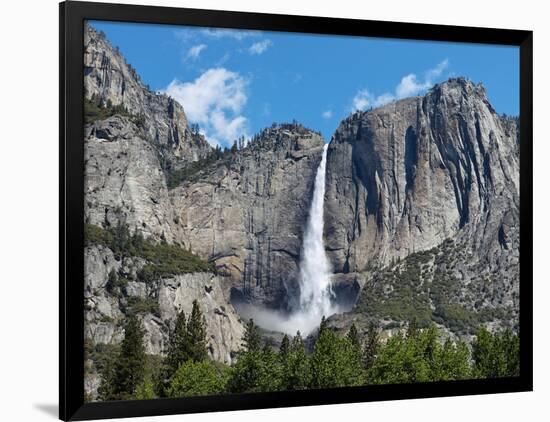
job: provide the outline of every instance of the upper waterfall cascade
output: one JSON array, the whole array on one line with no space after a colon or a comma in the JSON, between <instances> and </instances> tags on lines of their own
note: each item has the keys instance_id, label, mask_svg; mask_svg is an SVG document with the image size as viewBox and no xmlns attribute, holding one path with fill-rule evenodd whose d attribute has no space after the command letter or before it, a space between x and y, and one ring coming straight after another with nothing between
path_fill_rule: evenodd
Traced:
<instances>
[{"instance_id":1,"label":"upper waterfall cascade","mask_svg":"<svg viewBox=\"0 0 550 422\"><path fill-rule=\"evenodd\" d=\"M302 257L300 262L298 278L300 295L290 314L283 314L276 311L240 304L239 309L240 314L248 318L253 318L256 323L264 328L283 332L293 336L298 331L306 336L319 326L323 316L328 317L338 311L338 307L333 303L333 292L331 286L331 267L325 252L323 235L324 231L324 204L326 167L328 144L324 144L322 157L316 172L311 203L305 229L302 246Z\"/></svg>"},{"instance_id":2,"label":"upper waterfall cascade","mask_svg":"<svg viewBox=\"0 0 550 422\"><path fill-rule=\"evenodd\" d=\"M323 237L324 225L324 204L326 164L328 144L325 144L320 164L317 171L314 183L314 190L307 224L303 242L303 256L300 268L300 307L299 312L313 320L320 320L323 315L327 317L335 312L330 302L332 294L330 278L331 276L330 265L325 252Z\"/></svg>"}]
</instances>

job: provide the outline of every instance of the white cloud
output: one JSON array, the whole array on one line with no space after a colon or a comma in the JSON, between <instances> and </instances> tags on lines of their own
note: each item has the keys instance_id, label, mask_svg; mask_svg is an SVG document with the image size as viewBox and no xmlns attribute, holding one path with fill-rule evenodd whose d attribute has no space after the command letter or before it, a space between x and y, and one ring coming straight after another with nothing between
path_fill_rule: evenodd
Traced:
<instances>
[{"instance_id":1,"label":"white cloud","mask_svg":"<svg viewBox=\"0 0 550 422\"><path fill-rule=\"evenodd\" d=\"M194 60L198 58L202 51L207 48L206 44L199 44L190 48L187 53L187 57Z\"/></svg>"},{"instance_id":2,"label":"white cloud","mask_svg":"<svg viewBox=\"0 0 550 422\"><path fill-rule=\"evenodd\" d=\"M416 74L409 74L403 77L395 89L395 93L387 92L377 96L373 95L366 89L359 90L352 100L352 110L363 110L369 107L378 107L399 99L417 95L421 92L430 88L434 84L434 80L442 75L449 65L449 61L446 59L434 67L426 72L423 80L419 80Z\"/></svg>"},{"instance_id":3,"label":"white cloud","mask_svg":"<svg viewBox=\"0 0 550 422\"><path fill-rule=\"evenodd\" d=\"M217 61L215 65L218 67L222 66L224 64L231 58L231 54L229 52L225 52L223 56Z\"/></svg>"},{"instance_id":4,"label":"white cloud","mask_svg":"<svg viewBox=\"0 0 550 422\"><path fill-rule=\"evenodd\" d=\"M369 106L371 106L373 101L373 97L367 89L364 89L357 92L352 101L354 110L363 110Z\"/></svg>"},{"instance_id":5,"label":"white cloud","mask_svg":"<svg viewBox=\"0 0 550 422\"><path fill-rule=\"evenodd\" d=\"M393 94L389 93L383 93L375 98L373 102L373 106L376 107L382 106L391 102L395 100L395 96Z\"/></svg>"},{"instance_id":6,"label":"white cloud","mask_svg":"<svg viewBox=\"0 0 550 422\"><path fill-rule=\"evenodd\" d=\"M261 31L250 31L231 29L221 29L209 28L201 31L203 35L212 38L220 39L221 38L231 38L240 41L246 38L259 36L261 33Z\"/></svg>"},{"instance_id":7,"label":"white cloud","mask_svg":"<svg viewBox=\"0 0 550 422\"><path fill-rule=\"evenodd\" d=\"M398 98L404 98L410 96L412 96L426 88L430 86L428 82L419 83L415 74L410 74L403 77L400 82L397 86L395 91Z\"/></svg>"},{"instance_id":8,"label":"white cloud","mask_svg":"<svg viewBox=\"0 0 550 422\"><path fill-rule=\"evenodd\" d=\"M250 54L257 55L263 54L272 44L271 40L267 39L261 41L253 43L249 48L248 50Z\"/></svg>"},{"instance_id":9,"label":"white cloud","mask_svg":"<svg viewBox=\"0 0 550 422\"><path fill-rule=\"evenodd\" d=\"M215 137L222 139L227 144L233 141L242 135L245 135L247 120L244 116L239 115L235 117L228 118L222 110L218 109L214 109L210 116L210 122L214 130Z\"/></svg>"},{"instance_id":10,"label":"white cloud","mask_svg":"<svg viewBox=\"0 0 550 422\"><path fill-rule=\"evenodd\" d=\"M176 39L177 39L182 42L187 42L195 38L196 32L188 29L178 29L180 30L175 30L173 33Z\"/></svg>"},{"instance_id":11,"label":"white cloud","mask_svg":"<svg viewBox=\"0 0 550 422\"><path fill-rule=\"evenodd\" d=\"M449 64L449 61L450 60L446 59L441 62L434 68L429 70L426 75L426 79L430 81L433 81L433 79L437 78L448 68Z\"/></svg>"},{"instance_id":12,"label":"white cloud","mask_svg":"<svg viewBox=\"0 0 550 422\"><path fill-rule=\"evenodd\" d=\"M333 114L332 110L327 110L322 113L322 117L325 119L329 119L332 118Z\"/></svg>"},{"instance_id":13,"label":"white cloud","mask_svg":"<svg viewBox=\"0 0 550 422\"><path fill-rule=\"evenodd\" d=\"M240 114L247 101L246 88L246 80L238 73L230 71L224 68L212 68L205 72L192 82L181 82L175 78L164 91L182 104L189 120L200 125L203 133L212 144L231 145L236 138L242 135L246 135L247 119Z\"/></svg>"},{"instance_id":14,"label":"white cloud","mask_svg":"<svg viewBox=\"0 0 550 422\"><path fill-rule=\"evenodd\" d=\"M415 74L411 74L404 76L396 88L396 94L397 98L403 98L416 95L421 92L429 88L434 84L434 80L440 76L449 65L449 61L445 59L434 67L426 72L425 77L423 81L419 81Z\"/></svg>"},{"instance_id":15,"label":"white cloud","mask_svg":"<svg viewBox=\"0 0 550 422\"><path fill-rule=\"evenodd\" d=\"M372 100L372 96L367 89L363 89L365 90L360 90L355 96L353 99L353 104L355 109L360 110L364 109L367 107L371 105Z\"/></svg>"},{"instance_id":16,"label":"white cloud","mask_svg":"<svg viewBox=\"0 0 550 422\"><path fill-rule=\"evenodd\" d=\"M395 95L387 92L380 95L376 96L371 93L366 89L362 89L357 92L352 101L352 111L359 110L364 110L368 107L379 107L389 103L396 99Z\"/></svg>"}]
</instances>

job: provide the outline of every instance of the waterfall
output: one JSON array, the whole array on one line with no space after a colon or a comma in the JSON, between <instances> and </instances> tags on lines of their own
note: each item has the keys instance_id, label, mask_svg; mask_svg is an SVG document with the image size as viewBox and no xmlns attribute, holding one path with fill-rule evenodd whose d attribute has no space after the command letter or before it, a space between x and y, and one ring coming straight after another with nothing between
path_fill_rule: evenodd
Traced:
<instances>
[{"instance_id":1,"label":"waterfall","mask_svg":"<svg viewBox=\"0 0 550 422\"><path fill-rule=\"evenodd\" d=\"M307 320L320 321L323 315L329 317L333 312L330 299L332 294L330 279L330 266L325 251L323 239L324 225L324 205L326 162L328 144L325 143L321 160L316 173L313 195L303 242L303 255L300 267L300 306L299 313L303 313Z\"/></svg>"},{"instance_id":2,"label":"waterfall","mask_svg":"<svg viewBox=\"0 0 550 422\"><path fill-rule=\"evenodd\" d=\"M323 238L324 224L324 206L326 163L328 144L324 144L322 158L315 175L313 194L303 240L299 277L300 295L295 308L290 314L284 314L274 311L243 304L238 305L239 313L246 318L252 318L261 327L294 335L299 331L305 336L318 327L323 316L327 317L337 312L338 308L331 304L331 298L332 294L330 265L325 253Z\"/></svg>"}]
</instances>

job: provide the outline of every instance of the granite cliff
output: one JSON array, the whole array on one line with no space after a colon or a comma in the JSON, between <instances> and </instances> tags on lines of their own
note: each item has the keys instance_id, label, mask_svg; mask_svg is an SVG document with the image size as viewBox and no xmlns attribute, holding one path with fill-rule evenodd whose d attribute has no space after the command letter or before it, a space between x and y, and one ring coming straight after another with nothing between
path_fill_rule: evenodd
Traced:
<instances>
[{"instance_id":1,"label":"granite cliff","mask_svg":"<svg viewBox=\"0 0 550 422\"><path fill-rule=\"evenodd\" d=\"M411 318L416 311L426 320L432 319L449 325L451 320L464 318L466 327L477 322L480 312L503 316L499 323L516 325L519 300L519 141L517 120L499 116L490 105L484 87L457 77L435 86L424 96L401 100L371 111L354 113L341 123L330 143L327 167L326 222L326 246L335 271L353 276L364 288L355 311L395 320ZM400 276L409 268L408 276Z\"/></svg>"},{"instance_id":2,"label":"granite cliff","mask_svg":"<svg viewBox=\"0 0 550 422\"><path fill-rule=\"evenodd\" d=\"M103 34L87 25L84 38L84 87L86 100L85 109L87 124L85 129L86 151L86 201L85 214L87 223L113 225L120 221L142 229L146 235L163 236L172 242L178 237L173 226L173 210L169 199L165 173L173 168L205 157L212 149L204 137L190 129L183 107L172 98L152 91L145 85L117 49L110 44Z\"/></svg>"}]
</instances>

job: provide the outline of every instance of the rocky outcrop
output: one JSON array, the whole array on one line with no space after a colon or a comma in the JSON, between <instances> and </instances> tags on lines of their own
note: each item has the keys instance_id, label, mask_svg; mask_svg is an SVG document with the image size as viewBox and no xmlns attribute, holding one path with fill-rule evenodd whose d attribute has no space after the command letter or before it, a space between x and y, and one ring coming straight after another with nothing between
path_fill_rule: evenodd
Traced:
<instances>
[{"instance_id":1,"label":"rocky outcrop","mask_svg":"<svg viewBox=\"0 0 550 422\"><path fill-rule=\"evenodd\" d=\"M147 138L155 144L169 163L177 160L195 161L204 156L212 149L203 136L192 132L189 127L187 118L181 105L169 96L151 91L141 80L136 72L126 61L118 49L112 46L103 34L98 32L90 26L86 24L84 35L84 85L86 97L104 107L109 106L123 106L131 115L143 117L144 132Z\"/></svg>"},{"instance_id":2,"label":"rocky outcrop","mask_svg":"<svg viewBox=\"0 0 550 422\"><path fill-rule=\"evenodd\" d=\"M517 124L515 120L501 117L492 109L483 87L459 77L437 85L424 96L401 100L371 111L355 113L342 122L331 141L327 160L326 225L326 246L332 263L337 272L357 274L371 295L384 291L383 285L373 290L373 276L369 272L415 253L439 247L448 239L452 239L453 249L449 254L465 251L461 261L451 272L463 294L457 300L469 309L480 308L479 299L488 307L509 306L516 309L518 304L519 202L519 152ZM491 278L491 294L482 294L482 279ZM386 293L393 286L385 280Z\"/></svg>"},{"instance_id":3,"label":"rocky outcrop","mask_svg":"<svg viewBox=\"0 0 550 422\"><path fill-rule=\"evenodd\" d=\"M313 182L316 170L321 158L324 142L320 135L298 125L288 124L266 129L251 143L227 159L218 161L172 191L173 201L183 235L183 242L195 252L214 261L219 269L232 277L234 298L277 308L291 307L290 299L298 297L295 291L297 284L296 275L301 253L302 237L313 189Z\"/></svg>"},{"instance_id":4,"label":"rocky outcrop","mask_svg":"<svg viewBox=\"0 0 550 422\"><path fill-rule=\"evenodd\" d=\"M174 224L175 214L167 188L165 174L161 167L158 153L154 145L146 139L144 132L128 117L116 115L104 120L94 122L86 126L85 131L86 142L85 155L85 222L101 226L115 226L119 222L127 224L133 229L138 228L145 236L164 237L170 242L179 238L176 225Z\"/></svg>"},{"instance_id":5,"label":"rocky outcrop","mask_svg":"<svg viewBox=\"0 0 550 422\"><path fill-rule=\"evenodd\" d=\"M120 222L143 231L145 236L163 237L171 243L181 238L174 223L174 212L168 193L166 178L171 169L205 157L213 150L203 136L190 130L183 108L173 99L163 94L154 93L144 85L135 71L125 60L118 50L109 43L103 34L86 24L85 29L84 80L85 94L90 103L104 110L115 110L109 118L88 120L85 129L85 192L86 196L85 211L86 222L98 225L115 225Z\"/></svg>"},{"instance_id":6,"label":"rocky outcrop","mask_svg":"<svg viewBox=\"0 0 550 422\"><path fill-rule=\"evenodd\" d=\"M189 316L193 301L197 300L205 317L210 356L214 359L229 364L240 347L242 336L244 331L243 324L230 303L227 289L223 287L224 279L209 273L200 273L184 274L162 279L149 283L134 281L129 281L125 287L109 290L107 283L111 271L125 275L132 280L137 280L136 273L145 263L141 258L123 258L118 261L112 251L104 246L93 245L86 248L85 273L85 337L92 340L93 344L117 344L122 340L124 321L129 312L137 313L145 330L144 342L148 354L162 355L166 352L169 333L173 327L178 313L182 311Z\"/></svg>"}]
</instances>

